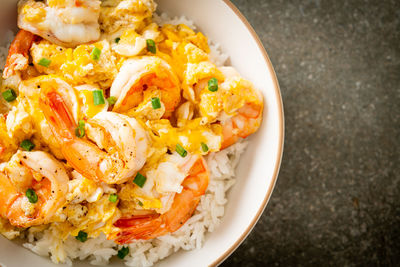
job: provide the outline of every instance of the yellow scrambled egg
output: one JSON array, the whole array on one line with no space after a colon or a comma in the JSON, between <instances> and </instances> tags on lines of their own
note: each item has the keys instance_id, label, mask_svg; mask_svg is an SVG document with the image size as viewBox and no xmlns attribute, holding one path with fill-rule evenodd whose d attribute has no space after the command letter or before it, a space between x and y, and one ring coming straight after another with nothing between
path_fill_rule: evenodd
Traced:
<instances>
[{"instance_id":1,"label":"yellow scrambled egg","mask_svg":"<svg viewBox=\"0 0 400 267\"><path fill-rule=\"evenodd\" d=\"M69 163L64 163L70 177L65 205L55 215L50 226L65 240L71 235L76 237L80 231L88 232L89 237L95 237L102 233L108 235L119 231L113 224L125 214L138 214L157 211L162 214L168 210L174 197L181 189L181 183L187 174L178 170L179 162L170 155L179 144L187 153L204 155L221 150L223 135L222 125L217 121L223 112L225 117L234 115L248 102L262 106L262 101L250 82L240 77L229 77L210 60L210 50L207 37L185 25L157 25L152 18L157 5L151 0L107 0L102 2L99 23L102 35L98 41L69 48L54 44L44 39L34 42L29 52L30 71L26 71L8 81L8 84L17 84L18 99L8 104L8 113L0 115L0 163L8 161L23 140L30 139L35 145L35 149L48 151L61 161L64 156L39 104L43 95L52 90L63 96L76 125L106 111L112 111L118 99L110 96L110 89L125 62L131 58L157 57L159 63L143 67L147 70L155 70L155 76L166 77L165 71L160 67L162 60L169 64L176 78L182 97L175 111L165 116L165 104L156 100L169 101L157 88L162 85L161 79L153 85L140 87L144 92L138 97L125 102L136 102L135 108L123 113L135 118L146 131L150 146L145 164L140 173L148 176L145 185L141 187L134 183L135 175L125 183L109 185L88 179L77 173ZM43 3L36 3L34 7L26 6L22 11L27 22L41 22L47 14ZM5 220L0 218L0 231L11 239L20 233ZM47 0L48 7L65 7L66 0ZM219 90L210 90L209 80L213 78L218 82ZM95 100L96 92L104 97L99 105ZM5 81L1 88L1 93L10 88ZM176 184L169 177L178 177ZM48 226L32 228L39 231ZM175 189L168 192L168 188Z\"/></svg>"}]
</instances>

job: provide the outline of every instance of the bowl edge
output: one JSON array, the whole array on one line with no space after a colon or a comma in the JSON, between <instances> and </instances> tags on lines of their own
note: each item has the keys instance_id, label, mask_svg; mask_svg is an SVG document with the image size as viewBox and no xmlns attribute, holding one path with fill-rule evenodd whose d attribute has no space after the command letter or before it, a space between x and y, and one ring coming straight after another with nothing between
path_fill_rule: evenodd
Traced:
<instances>
[{"instance_id":1,"label":"bowl edge","mask_svg":"<svg viewBox=\"0 0 400 267\"><path fill-rule=\"evenodd\" d=\"M222 0L235 14L243 23L256 42L257 45L260 51L263 55L265 63L266 63L268 68L272 75L275 92L275 96L277 99L279 111L279 148L276 156L277 158L274 171L273 177L273 181L270 185L267 192L262 204L257 213L247 228L237 240L230 248L209 266L217 266L223 262L227 258L235 251L250 233L260 218L268 203L271 196L277 180L279 172L283 154L284 142L284 116L283 103L279 85L276 73L269 57L259 37L254 29L245 17L233 3L229 0Z\"/></svg>"}]
</instances>

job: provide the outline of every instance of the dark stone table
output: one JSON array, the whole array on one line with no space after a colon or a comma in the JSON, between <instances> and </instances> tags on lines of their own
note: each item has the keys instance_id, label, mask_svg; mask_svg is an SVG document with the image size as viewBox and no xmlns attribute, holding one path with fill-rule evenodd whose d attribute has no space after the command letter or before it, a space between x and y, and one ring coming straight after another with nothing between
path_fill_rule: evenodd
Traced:
<instances>
[{"instance_id":1,"label":"dark stone table","mask_svg":"<svg viewBox=\"0 0 400 267\"><path fill-rule=\"evenodd\" d=\"M284 156L278 181L270 202L256 227L243 244L221 266L400 266L400 1L331 0L232 0L254 27L263 42L275 68L282 91L286 121L286 132Z\"/></svg>"}]
</instances>

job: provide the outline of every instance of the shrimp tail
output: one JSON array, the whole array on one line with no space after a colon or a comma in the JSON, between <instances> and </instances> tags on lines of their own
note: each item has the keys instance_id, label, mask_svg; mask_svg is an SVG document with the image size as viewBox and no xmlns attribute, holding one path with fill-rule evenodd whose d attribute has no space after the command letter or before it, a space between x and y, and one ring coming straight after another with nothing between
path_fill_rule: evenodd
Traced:
<instances>
[{"instance_id":1,"label":"shrimp tail","mask_svg":"<svg viewBox=\"0 0 400 267\"><path fill-rule=\"evenodd\" d=\"M15 74L15 71L20 70L25 70L28 66L28 54L31 47L34 42L38 41L40 37L37 36L30 32L24 30L20 30L11 44L9 50L3 75L4 80Z\"/></svg>"},{"instance_id":2,"label":"shrimp tail","mask_svg":"<svg viewBox=\"0 0 400 267\"><path fill-rule=\"evenodd\" d=\"M122 230L115 236L109 236L108 239L114 239L117 244L125 244L130 243L134 240L149 240L176 231L190 218L191 218L199 203L202 195L204 195L209 183L209 175L206 163L204 159L201 156L193 165L190 170L190 174L182 183L183 189L181 193L175 195L173 203L169 211L161 215L154 215L136 216L129 218L123 218L118 220L114 225Z\"/></svg>"},{"instance_id":3,"label":"shrimp tail","mask_svg":"<svg viewBox=\"0 0 400 267\"><path fill-rule=\"evenodd\" d=\"M63 99L58 93L54 92L50 92L40 99L40 106L49 124L52 131L56 136L60 140L70 140L73 138L72 134L76 128L76 124L74 118L66 104Z\"/></svg>"},{"instance_id":4,"label":"shrimp tail","mask_svg":"<svg viewBox=\"0 0 400 267\"><path fill-rule=\"evenodd\" d=\"M7 219L10 208L15 201L19 196L17 192L11 182L4 174L0 173L0 185L1 183L0 192L0 199L4 201L3 202L1 206L0 204L0 216Z\"/></svg>"},{"instance_id":5,"label":"shrimp tail","mask_svg":"<svg viewBox=\"0 0 400 267\"><path fill-rule=\"evenodd\" d=\"M162 224L161 216L157 214L157 215L152 214L152 215L135 216L135 218L121 219L116 222L115 226L123 230L118 234L118 238L114 241L119 244L126 244L130 243L135 239L145 239L143 240L151 239L153 235Z\"/></svg>"}]
</instances>

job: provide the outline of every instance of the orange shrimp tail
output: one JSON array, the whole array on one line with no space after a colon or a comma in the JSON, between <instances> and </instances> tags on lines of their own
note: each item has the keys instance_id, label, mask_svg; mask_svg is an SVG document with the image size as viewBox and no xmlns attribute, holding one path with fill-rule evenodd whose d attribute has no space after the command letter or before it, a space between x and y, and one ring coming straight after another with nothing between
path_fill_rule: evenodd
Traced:
<instances>
[{"instance_id":1,"label":"orange shrimp tail","mask_svg":"<svg viewBox=\"0 0 400 267\"><path fill-rule=\"evenodd\" d=\"M0 192L0 204L1 202L0 209L0 216L7 219L10 208L10 207L15 201L18 197L18 194L11 182L4 174L0 173L0 185L1 183Z\"/></svg>"},{"instance_id":2,"label":"orange shrimp tail","mask_svg":"<svg viewBox=\"0 0 400 267\"><path fill-rule=\"evenodd\" d=\"M50 92L40 99L40 106L53 133L61 145L62 153L72 167L84 176L93 180L99 181L98 177L102 177L102 174L98 168L88 168L88 166L98 166L99 162L96 155L99 151L95 145L84 139L80 139L75 136L75 130L77 126L69 108L68 107L61 96L55 92ZM82 153L84 151L87 153Z\"/></svg>"},{"instance_id":3,"label":"orange shrimp tail","mask_svg":"<svg viewBox=\"0 0 400 267\"><path fill-rule=\"evenodd\" d=\"M69 109L63 99L58 93L54 92L49 92L46 96L40 99L40 106L53 133L60 141L67 140L72 140L74 131L76 128L76 124L74 119Z\"/></svg>"},{"instance_id":4,"label":"orange shrimp tail","mask_svg":"<svg viewBox=\"0 0 400 267\"><path fill-rule=\"evenodd\" d=\"M18 67L19 70L24 70L27 66L28 54L31 47L34 42L40 40L40 37L35 35L30 32L24 30L20 30L11 44L9 50L3 75L5 79L15 74L16 69L18 64L18 55L23 57L27 59L25 66Z\"/></svg>"},{"instance_id":5,"label":"orange shrimp tail","mask_svg":"<svg viewBox=\"0 0 400 267\"><path fill-rule=\"evenodd\" d=\"M156 231L161 227L162 223L162 217L158 214L156 215L150 215L136 216L133 218L127 218L118 220L114 225L122 230L121 231L115 240L116 243L121 244L127 244L132 242L133 240L138 239L146 240L154 238L153 236Z\"/></svg>"},{"instance_id":6,"label":"orange shrimp tail","mask_svg":"<svg viewBox=\"0 0 400 267\"><path fill-rule=\"evenodd\" d=\"M192 216L196 209L202 195L204 195L209 183L209 176L205 160L200 156L199 158L192 167L190 171L190 175L182 182L183 188L181 193L176 195L169 211L161 215L155 215L137 216L129 218L125 218L118 220L114 225L122 230L116 236L115 242L119 244L125 244L130 243L134 240L146 240L155 238L177 230L184 225L187 220ZM113 239L113 237L109 237L109 239Z\"/></svg>"},{"instance_id":7,"label":"orange shrimp tail","mask_svg":"<svg viewBox=\"0 0 400 267\"><path fill-rule=\"evenodd\" d=\"M130 218L120 219L114 225L122 230L114 241L119 244L126 244L130 243L134 240L147 240L155 238L177 230L192 216L200 200L199 196L196 197L192 192L185 188L181 193L175 196L174 201L170 209L167 213L160 215L137 216Z\"/></svg>"}]
</instances>

